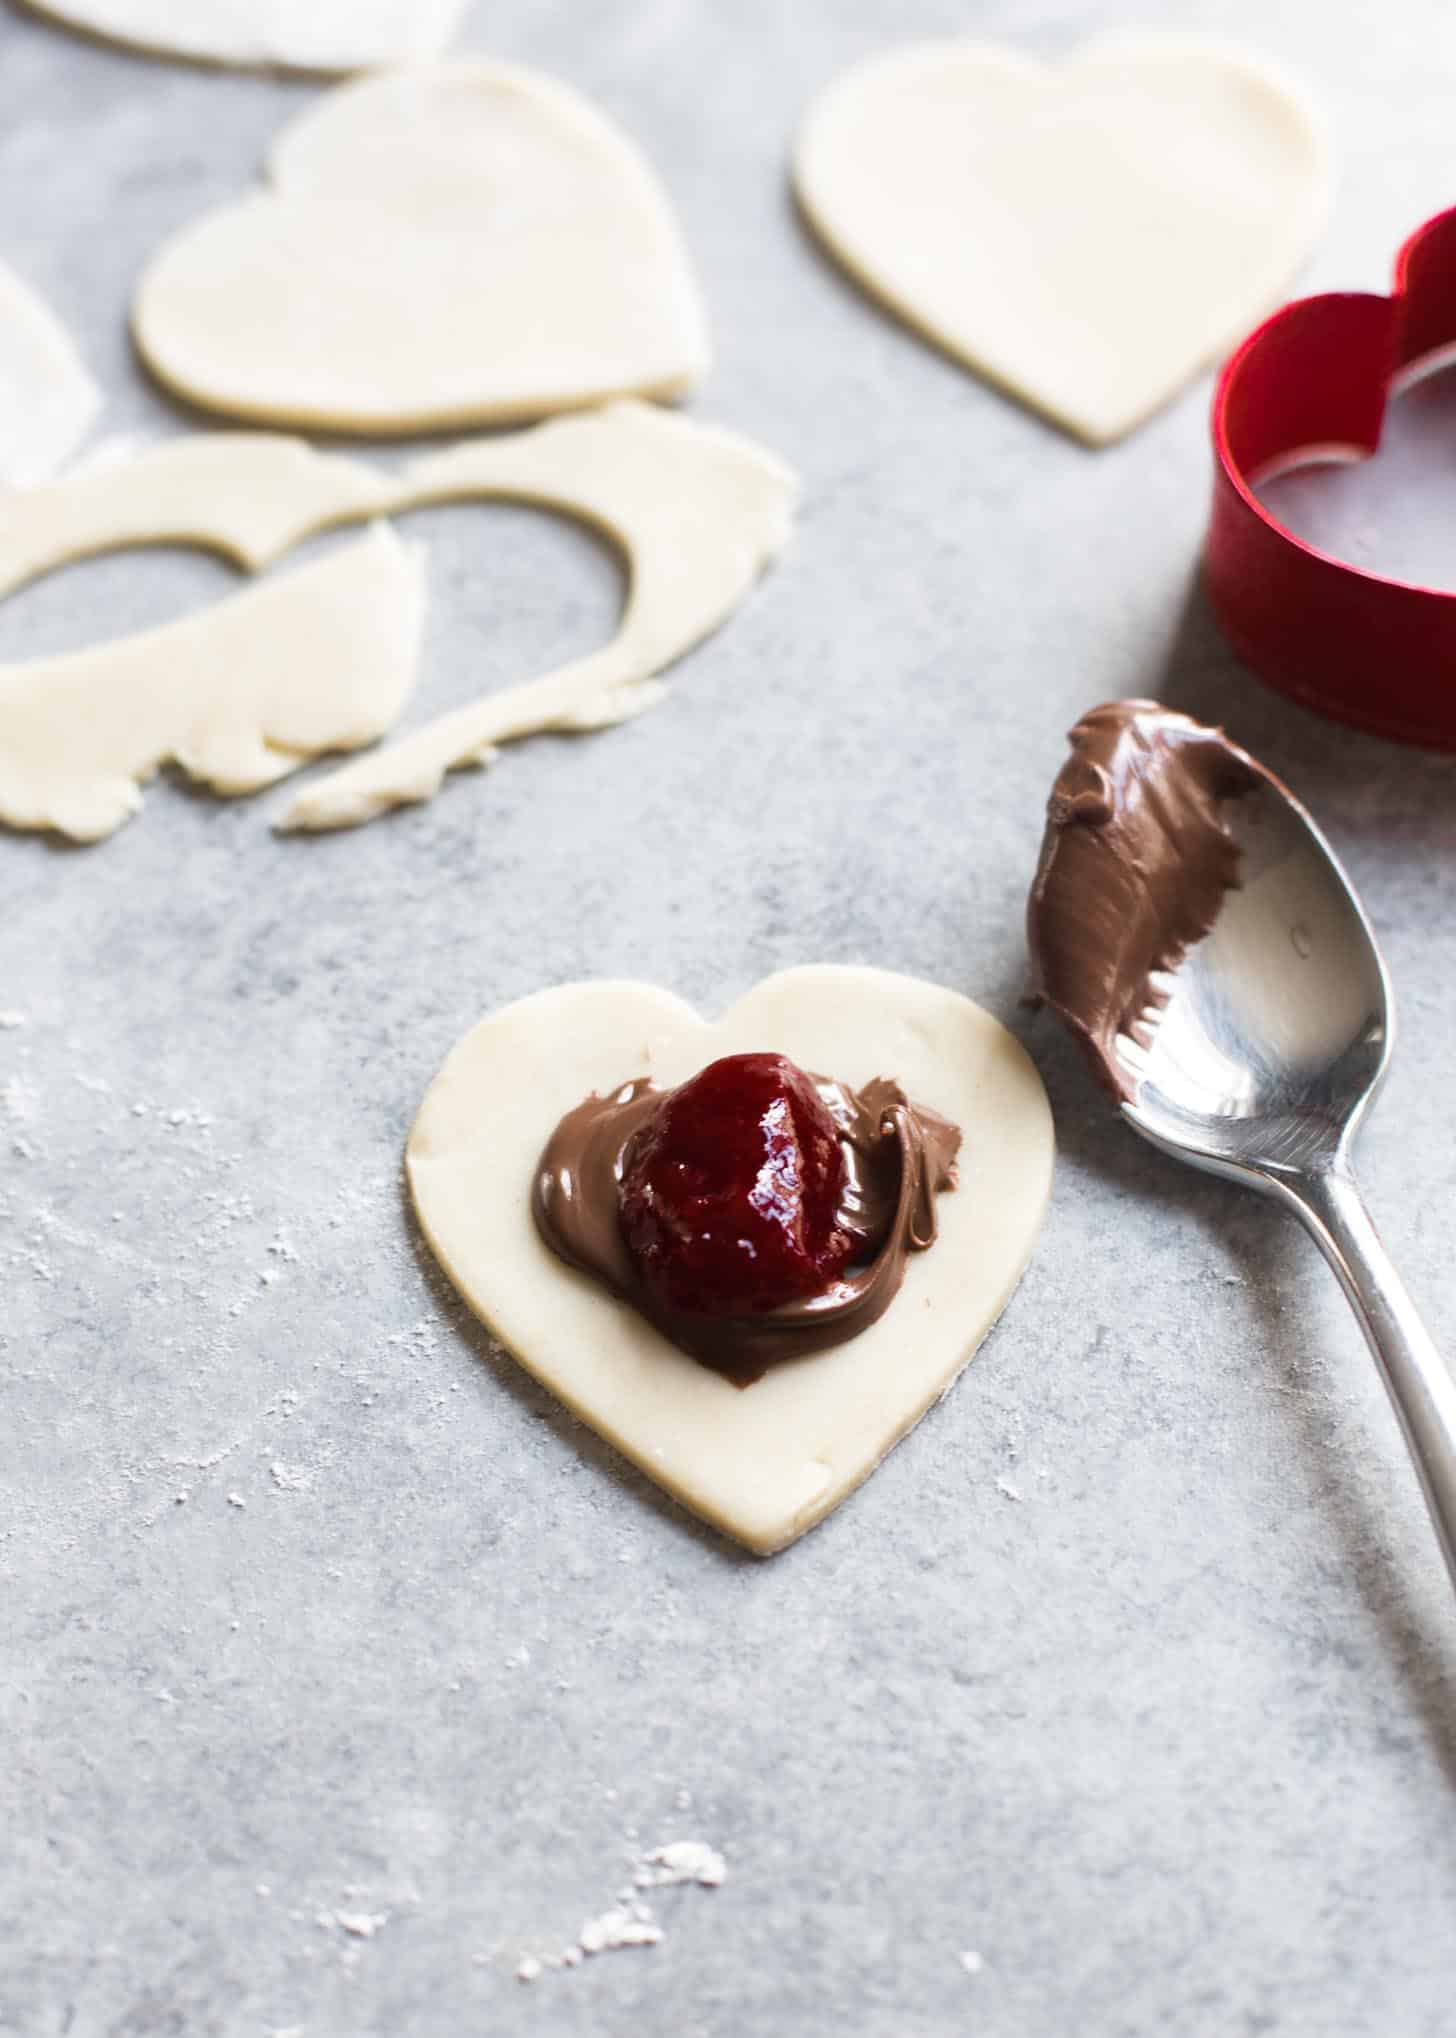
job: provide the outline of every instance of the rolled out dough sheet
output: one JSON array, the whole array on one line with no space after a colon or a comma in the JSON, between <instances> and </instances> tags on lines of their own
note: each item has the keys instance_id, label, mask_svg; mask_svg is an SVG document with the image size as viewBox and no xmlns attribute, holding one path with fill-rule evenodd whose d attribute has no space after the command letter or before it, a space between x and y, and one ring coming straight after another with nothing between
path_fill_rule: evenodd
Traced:
<instances>
[{"instance_id":1,"label":"rolled out dough sheet","mask_svg":"<svg viewBox=\"0 0 1456 2038\"><path fill-rule=\"evenodd\" d=\"M781 1549L835 1508L954 1381L1011 1297L1039 1234L1053 1173L1052 1116L1038 1075L1017 1041L982 1008L929 983L870 969L822 967L791 970L763 981L715 1024L663 990L632 982L579 983L539 993L486 1018L457 1045L427 1093L407 1146L407 1175L424 1234L461 1295L515 1356L574 1412L695 1514L761 1555ZM744 1391L680 1353L628 1307L557 1259L536 1235L529 1204L536 1161L559 1116L586 1097L645 1074L671 1087L720 1054L770 1049L853 1084L892 1074L914 1099L952 1118L963 1130L959 1188L936 1199L940 1236L930 1251L911 1256L902 1290L884 1316L857 1338L828 1352L781 1365ZM952 1419L974 1421L971 1406Z\"/></svg>"},{"instance_id":2,"label":"rolled out dough sheet","mask_svg":"<svg viewBox=\"0 0 1456 2038\"><path fill-rule=\"evenodd\" d=\"M540 678L510 687L432 721L373 756L313 783L282 817L285 828L319 830L355 825L401 804L431 798L450 769L490 762L501 744L543 731L582 732L624 720L652 705L665 691L654 676L724 622L787 539L798 491L794 475L773 455L744 437L629 399L514 434L466 441L416 460L392 476L354 459L314 452L301 441L267 434L213 433L167 441L115 462L74 471L53 485L0 500L0 596L73 558L128 546L189 541L258 568L316 529L360 516L455 500L510 499L536 503L588 522L620 545L628 565L629 595L619 630L605 647ZM297 656L289 661L298 691L331 679ZM96 664L92 653L92 687L106 687L110 666ZM60 745L59 722L47 740Z\"/></svg>"}]
</instances>

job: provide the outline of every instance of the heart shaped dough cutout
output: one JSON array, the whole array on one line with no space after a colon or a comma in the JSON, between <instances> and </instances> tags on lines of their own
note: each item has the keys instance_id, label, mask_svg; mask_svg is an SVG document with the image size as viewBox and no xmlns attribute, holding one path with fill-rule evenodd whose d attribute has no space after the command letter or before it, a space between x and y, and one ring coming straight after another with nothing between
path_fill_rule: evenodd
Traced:
<instances>
[{"instance_id":1,"label":"heart shaped dough cutout","mask_svg":"<svg viewBox=\"0 0 1456 2038\"><path fill-rule=\"evenodd\" d=\"M133 307L134 337L153 372L192 402L245 418L386 435L528 418L629 393L661 398L683 394L707 367L706 325L667 197L638 148L575 92L535 73L489 64L414 65L337 88L283 132L268 159L272 189L205 217L168 242L144 272Z\"/></svg>"},{"instance_id":2,"label":"heart shaped dough cutout","mask_svg":"<svg viewBox=\"0 0 1456 2038\"><path fill-rule=\"evenodd\" d=\"M1297 91L1251 56L1195 38L1152 32L1101 37L1056 69L998 47L963 40L912 46L868 62L835 81L811 107L797 142L794 176L803 209L829 249L860 283L949 353L1090 444L1108 443L1133 430L1278 300L1321 226L1328 206L1328 155L1319 125Z\"/></svg>"},{"instance_id":3,"label":"heart shaped dough cutout","mask_svg":"<svg viewBox=\"0 0 1456 2038\"><path fill-rule=\"evenodd\" d=\"M1053 1174L1053 1123L1039 1076L1017 1041L985 1011L952 991L869 968L811 967L766 978L715 1024L663 990L628 981L573 984L524 999L483 1020L456 1046L428 1091L407 1146L407 1173L419 1220L436 1256L467 1303L530 1371L589 1425L692 1511L760 1555L781 1549L822 1518L863 1479L957 1377L1012 1295L1039 1233ZM884 1316L858 1337L823 1354L780 1365L744 1391L679 1352L632 1310L557 1259L536 1235L529 1204L536 1162L559 1117L585 1097L646 1074L670 1088L721 1054L775 1049L811 1069L859 1085L876 1075L894 1075L912 1098L950 1117L963 1129L959 1188L936 1199L940 1236L929 1252L911 1255L902 1289Z\"/></svg>"}]
</instances>

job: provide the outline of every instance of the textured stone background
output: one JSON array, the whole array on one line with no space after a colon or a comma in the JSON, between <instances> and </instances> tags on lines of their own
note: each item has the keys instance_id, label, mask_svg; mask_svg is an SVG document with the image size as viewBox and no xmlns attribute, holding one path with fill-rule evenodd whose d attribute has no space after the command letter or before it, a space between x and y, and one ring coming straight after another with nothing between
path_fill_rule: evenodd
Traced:
<instances>
[{"instance_id":1,"label":"textured stone background","mask_svg":"<svg viewBox=\"0 0 1456 2038\"><path fill-rule=\"evenodd\" d=\"M1453 766L1337 731L1263 693L1229 661L1189 588L1208 484L1205 382L1126 446L1091 457L975 383L867 307L806 243L784 193L785 146L812 90L892 37L975 27L1053 54L1106 18L1102 5L610 0L584 10L496 0L475 10L467 45L561 72L637 134L669 179L708 294L718 363L695 408L759 435L802 470L808 501L793 552L649 717L596 739L536 742L385 825L313 842L270 836L271 799L225 806L163 783L133 826L93 853L0 840L0 1003L29 1022L1 1035L0 1714L0 2029L33 2038L636 2033L691 2038L1282 2034L1434 2038L1456 2031L1456 1621L1393 1421L1336 1289L1290 1222L1145 1150L1097 1104L1062 1042L1022 1013L1021 905L1063 728L1106 694L1155 689L1226 722L1309 798L1363 887L1401 992L1404 1040L1364 1148L1370 1195L1439 1340L1456 1346L1450 1267ZM487 1343L426 1264L399 1193L398 1155L418 1097L449 1045L488 1006L579 973L635 973L717 1007L780 964L869 959L968 990L1024 1032L1053 1092L1063 1155L1046 1241L1020 1295L959 1390L828 1525L770 1565L740 1559L626 1471ZM129 356L123 314L137 268L165 233L248 185L268 138L313 88L127 58L0 10L0 251L53 299L108 388L107 429L178 429ZM1208 0L1177 17L1266 46L1321 88L1341 149L1339 200L1312 282L1381 288L1397 241L1456 192L1450 8ZM584 535L535 514L472 507L406 519L431 544L433 609L422 713L599 641L620 598L615 564ZM73 569L0 612L0 659L78 644L203 602L231 583L219 564L162 553ZM618 1885L637 1842L698 1836L728 1853L728 1885L664 1895L665 1944L518 1986L516 1960L564 1944ZM370 1940L316 1918L389 1914Z\"/></svg>"}]
</instances>

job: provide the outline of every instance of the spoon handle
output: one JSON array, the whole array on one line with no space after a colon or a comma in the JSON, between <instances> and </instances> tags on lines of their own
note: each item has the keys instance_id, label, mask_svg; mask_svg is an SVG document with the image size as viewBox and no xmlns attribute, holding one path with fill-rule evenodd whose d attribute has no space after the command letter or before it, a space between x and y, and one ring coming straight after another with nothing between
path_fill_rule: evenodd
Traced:
<instances>
[{"instance_id":1,"label":"spoon handle","mask_svg":"<svg viewBox=\"0 0 1456 2038\"><path fill-rule=\"evenodd\" d=\"M1295 1197L1296 1207L1340 1281L1370 1345L1409 1447L1452 1581L1456 1586L1456 1382L1429 1336L1382 1243L1351 1172L1340 1165L1303 1177Z\"/></svg>"}]
</instances>

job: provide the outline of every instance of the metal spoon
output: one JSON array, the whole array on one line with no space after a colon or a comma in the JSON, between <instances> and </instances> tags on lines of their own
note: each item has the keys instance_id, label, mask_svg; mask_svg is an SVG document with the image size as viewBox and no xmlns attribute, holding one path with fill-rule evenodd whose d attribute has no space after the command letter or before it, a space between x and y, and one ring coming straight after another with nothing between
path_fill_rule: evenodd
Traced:
<instances>
[{"instance_id":1,"label":"metal spoon","mask_svg":"<svg viewBox=\"0 0 1456 2038\"><path fill-rule=\"evenodd\" d=\"M1451 1577L1456 1585L1456 1382L1437 1352L1383 1247L1357 1186L1351 1159L1353 1139L1386 1071L1394 1041L1394 1012L1388 973L1355 891L1331 848L1304 808L1276 784L1266 782L1228 807L1226 819L1242 850L1241 885L1226 895L1214 928L1157 987L1168 1003L1149 1014L1146 1047L1119 1035L1118 1055L1136 1087L1122 1114L1147 1140L1174 1157L1255 1188L1295 1210L1334 1269L1365 1333L1403 1430Z\"/></svg>"}]
</instances>

